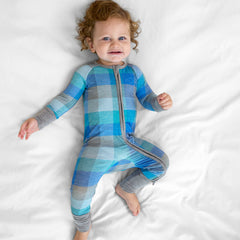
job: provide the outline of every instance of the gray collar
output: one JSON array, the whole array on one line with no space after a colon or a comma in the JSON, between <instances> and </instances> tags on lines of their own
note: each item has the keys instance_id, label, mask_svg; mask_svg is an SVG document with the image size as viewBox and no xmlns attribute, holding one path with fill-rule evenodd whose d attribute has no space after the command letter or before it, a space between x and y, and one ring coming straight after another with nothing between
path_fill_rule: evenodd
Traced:
<instances>
[{"instance_id":1,"label":"gray collar","mask_svg":"<svg viewBox=\"0 0 240 240\"><path fill-rule=\"evenodd\" d=\"M126 61L122 61L125 63L122 65L104 65L100 63L97 62L97 59L94 63L94 66L100 66L105 68L114 69L122 69L126 67L127 66L127 62Z\"/></svg>"}]
</instances>

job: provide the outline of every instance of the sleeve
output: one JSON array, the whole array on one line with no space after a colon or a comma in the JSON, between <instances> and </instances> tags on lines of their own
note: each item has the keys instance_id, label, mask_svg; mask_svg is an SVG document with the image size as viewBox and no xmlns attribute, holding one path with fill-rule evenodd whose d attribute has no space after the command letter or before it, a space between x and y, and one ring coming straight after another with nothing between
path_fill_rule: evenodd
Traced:
<instances>
[{"instance_id":1,"label":"sleeve","mask_svg":"<svg viewBox=\"0 0 240 240\"><path fill-rule=\"evenodd\" d=\"M146 81L144 76L142 72L138 67L133 65L133 69L136 75L136 95L139 101L143 107L149 110L159 112L163 110L161 106L159 104L157 100L157 96L152 90Z\"/></svg>"},{"instance_id":2,"label":"sleeve","mask_svg":"<svg viewBox=\"0 0 240 240\"><path fill-rule=\"evenodd\" d=\"M56 119L57 119L72 108L77 102L80 98L85 90L86 86L86 79L88 74L90 70L90 66L85 65L85 66L80 67L74 74L69 85L68 85L64 91L51 100L51 102L38 113L37 114L34 118L36 119L38 123L39 129L41 129Z\"/></svg>"}]
</instances>

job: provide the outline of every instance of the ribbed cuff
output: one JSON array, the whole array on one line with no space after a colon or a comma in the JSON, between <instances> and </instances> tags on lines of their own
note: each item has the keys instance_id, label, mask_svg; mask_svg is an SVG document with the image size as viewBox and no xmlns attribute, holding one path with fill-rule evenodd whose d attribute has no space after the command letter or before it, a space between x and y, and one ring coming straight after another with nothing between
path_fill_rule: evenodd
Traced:
<instances>
[{"instance_id":1,"label":"ribbed cuff","mask_svg":"<svg viewBox=\"0 0 240 240\"><path fill-rule=\"evenodd\" d=\"M152 100L152 104L151 104L153 108L156 112L159 112L164 110L158 102L157 97L157 95L155 95Z\"/></svg>"},{"instance_id":2,"label":"ribbed cuff","mask_svg":"<svg viewBox=\"0 0 240 240\"><path fill-rule=\"evenodd\" d=\"M77 216L78 215L73 215L74 223L78 231L83 232L87 232L89 230L91 223L91 217L90 213L88 213L83 215Z\"/></svg>"},{"instance_id":3,"label":"ribbed cuff","mask_svg":"<svg viewBox=\"0 0 240 240\"><path fill-rule=\"evenodd\" d=\"M136 191L142 188L148 184L152 182L152 181L146 178L142 173L140 169L138 169L136 170L120 182L120 187L125 191L129 193L136 193Z\"/></svg>"},{"instance_id":4,"label":"ribbed cuff","mask_svg":"<svg viewBox=\"0 0 240 240\"><path fill-rule=\"evenodd\" d=\"M43 128L55 120L56 120L56 117L54 113L47 107L44 108L35 115L34 118L37 120L39 129L42 129Z\"/></svg>"}]
</instances>

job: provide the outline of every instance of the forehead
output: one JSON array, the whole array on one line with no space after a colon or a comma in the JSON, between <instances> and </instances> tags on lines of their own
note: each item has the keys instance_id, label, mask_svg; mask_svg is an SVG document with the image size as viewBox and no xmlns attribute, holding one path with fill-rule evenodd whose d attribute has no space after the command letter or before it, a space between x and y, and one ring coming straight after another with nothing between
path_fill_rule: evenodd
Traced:
<instances>
[{"instance_id":1,"label":"forehead","mask_svg":"<svg viewBox=\"0 0 240 240\"><path fill-rule=\"evenodd\" d=\"M118 18L110 18L105 21L98 21L95 23L94 30L94 34L101 34L118 33L116 32L122 33L126 33L126 34L130 32L130 23L126 20Z\"/></svg>"}]
</instances>

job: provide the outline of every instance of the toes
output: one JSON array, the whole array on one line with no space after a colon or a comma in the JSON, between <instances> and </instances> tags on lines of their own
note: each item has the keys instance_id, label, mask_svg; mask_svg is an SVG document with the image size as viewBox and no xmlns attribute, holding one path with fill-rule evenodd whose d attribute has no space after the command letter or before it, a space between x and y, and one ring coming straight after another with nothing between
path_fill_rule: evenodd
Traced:
<instances>
[{"instance_id":1,"label":"toes","mask_svg":"<svg viewBox=\"0 0 240 240\"><path fill-rule=\"evenodd\" d=\"M133 215L136 216L140 213L140 206L139 205L133 210L132 211Z\"/></svg>"},{"instance_id":2,"label":"toes","mask_svg":"<svg viewBox=\"0 0 240 240\"><path fill-rule=\"evenodd\" d=\"M122 198L125 200L128 206L130 211L132 212L133 216L137 216L140 212L140 205L136 196L134 193L128 193L123 190L120 186L119 184L118 184L115 189L116 193Z\"/></svg>"},{"instance_id":3,"label":"toes","mask_svg":"<svg viewBox=\"0 0 240 240\"><path fill-rule=\"evenodd\" d=\"M133 212L133 216L137 216L138 214L137 210L136 212Z\"/></svg>"}]
</instances>

